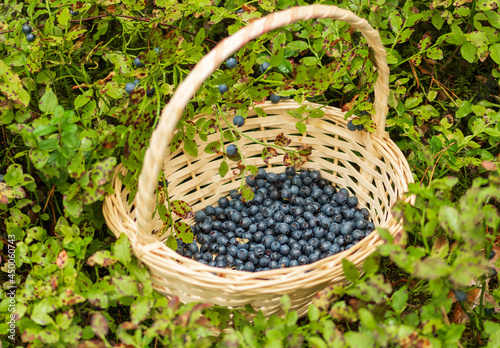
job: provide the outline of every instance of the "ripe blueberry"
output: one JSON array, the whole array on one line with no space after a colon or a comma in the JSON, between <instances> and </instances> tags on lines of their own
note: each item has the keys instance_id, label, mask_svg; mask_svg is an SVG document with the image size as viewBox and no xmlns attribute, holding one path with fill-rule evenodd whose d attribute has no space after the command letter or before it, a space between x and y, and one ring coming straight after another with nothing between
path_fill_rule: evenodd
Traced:
<instances>
[{"instance_id":1,"label":"ripe blueberry","mask_svg":"<svg viewBox=\"0 0 500 348\"><path fill-rule=\"evenodd\" d=\"M132 82L128 82L130 83L127 83L125 87L125 91L129 94L131 94L135 88L136 86L136 84Z\"/></svg>"},{"instance_id":2,"label":"ripe blueberry","mask_svg":"<svg viewBox=\"0 0 500 348\"><path fill-rule=\"evenodd\" d=\"M140 61L139 57L136 57L134 60L134 65L139 68L141 68L145 67L145 64L144 63Z\"/></svg>"},{"instance_id":3,"label":"ripe blueberry","mask_svg":"<svg viewBox=\"0 0 500 348\"><path fill-rule=\"evenodd\" d=\"M31 33L32 30L28 23L24 23L26 24L23 24L22 29L23 30L21 30L23 34L27 35L27 34Z\"/></svg>"},{"instance_id":4,"label":"ripe blueberry","mask_svg":"<svg viewBox=\"0 0 500 348\"><path fill-rule=\"evenodd\" d=\"M231 69L235 68L238 64L237 60L234 58L229 58L226 62L226 66L230 69Z\"/></svg>"},{"instance_id":5,"label":"ripe blueberry","mask_svg":"<svg viewBox=\"0 0 500 348\"><path fill-rule=\"evenodd\" d=\"M221 94L223 94L228 91L229 91L229 88L226 86L228 85L222 84L220 85L219 85L218 89Z\"/></svg>"},{"instance_id":6,"label":"ripe blueberry","mask_svg":"<svg viewBox=\"0 0 500 348\"><path fill-rule=\"evenodd\" d=\"M31 42L35 41L36 37L33 33L28 33L26 36L26 40L29 42Z\"/></svg>"},{"instance_id":7,"label":"ripe blueberry","mask_svg":"<svg viewBox=\"0 0 500 348\"><path fill-rule=\"evenodd\" d=\"M227 147L226 151L229 156L233 156L237 154L238 152L238 150L236 146L237 145L231 144Z\"/></svg>"},{"instance_id":8,"label":"ripe blueberry","mask_svg":"<svg viewBox=\"0 0 500 348\"><path fill-rule=\"evenodd\" d=\"M270 67L270 63L266 62L264 62L264 63L260 65L259 70L260 68L261 73L263 73Z\"/></svg>"},{"instance_id":9,"label":"ripe blueberry","mask_svg":"<svg viewBox=\"0 0 500 348\"><path fill-rule=\"evenodd\" d=\"M276 104L280 101L281 97L280 96L275 94L271 94L270 98L272 103L275 104Z\"/></svg>"},{"instance_id":10,"label":"ripe blueberry","mask_svg":"<svg viewBox=\"0 0 500 348\"><path fill-rule=\"evenodd\" d=\"M238 115L233 118L233 123L235 126L240 127L244 125L245 124L245 120L242 116Z\"/></svg>"}]
</instances>

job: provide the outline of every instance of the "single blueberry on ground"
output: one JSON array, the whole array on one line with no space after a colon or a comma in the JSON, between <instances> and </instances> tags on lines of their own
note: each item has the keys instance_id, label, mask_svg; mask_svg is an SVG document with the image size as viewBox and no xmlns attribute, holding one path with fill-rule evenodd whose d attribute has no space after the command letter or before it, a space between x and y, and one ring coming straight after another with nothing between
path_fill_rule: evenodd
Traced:
<instances>
[{"instance_id":1,"label":"single blueberry on ground","mask_svg":"<svg viewBox=\"0 0 500 348\"><path fill-rule=\"evenodd\" d=\"M230 69L231 69L235 68L238 64L237 60L236 59L231 57L232 58L227 59L226 64L226 66Z\"/></svg>"},{"instance_id":2,"label":"single blueberry on ground","mask_svg":"<svg viewBox=\"0 0 500 348\"><path fill-rule=\"evenodd\" d=\"M134 65L139 68L141 68L145 67L145 64L142 62L141 61L139 57L136 57L134 60Z\"/></svg>"},{"instance_id":3,"label":"single blueberry on ground","mask_svg":"<svg viewBox=\"0 0 500 348\"><path fill-rule=\"evenodd\" d=\"M36 37L33 33L28 33L26 36L26 40L29 42L31 42L35 41Z\"/></svg>"},{"instance_id":4,"label":"single blueberry on ground","mask_svg":"<svg viewBox=\"0 0 500 348\"><path fill-rule=\"evenodd\" d=\"M229 91L229 88L226 86L228 85L222 84L220 85L219 85L218 89L221 94L223 94L228 91Z\"/></svg>"},{"instance_id":5,"label":"single blueberry on ground","mask_svg":"<svg viewBox=\"0 0 500 348\"><path fill-rule=\"evenodd\" d=\"M137 85L132 82L130 82L126 84L125 89L126 93L131 94L135 88L136 86Z\"/></svg>"},{"instance_id":6,"label":"single blueberry on ground","mask_svg":"<svg viewBox=\"0 0 500 348\"><path fill-rule=\"evenodd\" d=\"M29 24L28 23L24 23L26 24L23 24L22 29L23 30L21 30L23 34L27 35L27 34L31 33L32 30Z\"/></svg>"},{"instance_id":7,"label":"single blueberry on ground","mask_svg":"<svg viewBox=\"0 0 500 348\"><path fill-rule=\"evenodd\" d=\"M454 293L456 298L458 302L464 302L467 298L467 297L466 293L460 290L455 290Z\"/></svg>"}]
</instances>

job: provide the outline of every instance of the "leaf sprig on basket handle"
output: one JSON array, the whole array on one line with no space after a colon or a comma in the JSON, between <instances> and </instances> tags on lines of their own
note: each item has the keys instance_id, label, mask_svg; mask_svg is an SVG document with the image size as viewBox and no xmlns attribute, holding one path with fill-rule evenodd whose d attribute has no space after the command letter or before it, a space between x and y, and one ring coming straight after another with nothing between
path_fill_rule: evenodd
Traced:
<instances>
[{"instance_id":1,"label":"leaf sprig on basket handle","mask_svg":"<svg viewBox=\"0 0 500 348\"><path fill-rule=\"evenodd\" d=\"M194 235L189 225L182 221L174 221L174 214L183 219L190 219L194 217L194 210L189 204L181 200L170 200L168 193L168 182L165 180L159 184L157 198L158 199L157 206L157 212L164 223L162 229L161 233L163 233L170 229L170 234L165 243L173 250L177 250L177 238L180 238L185 243L193 243Z\"/></svg>"}]
</instances>

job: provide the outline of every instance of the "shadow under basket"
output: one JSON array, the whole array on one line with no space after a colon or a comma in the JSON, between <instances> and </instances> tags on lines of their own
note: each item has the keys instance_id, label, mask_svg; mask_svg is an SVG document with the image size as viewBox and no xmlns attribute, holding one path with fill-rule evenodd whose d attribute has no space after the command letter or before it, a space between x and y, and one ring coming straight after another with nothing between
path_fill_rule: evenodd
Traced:
<instances>
[{"instance_id":1,"label":"shadow under basket","mask_svg":"<svg viewBox=\"0 0 500 348\"><path fill-rule=\"evenodd\" d=\"M155 290L167 296L178 296L182 302L200 301L233 308L242 308L248 304L257 310L262 310L266 316L283 314L279 298L288 293L292 302L291 310L296 310L300 316L304 315L314 295L327 286L346 283L341 260L345 258L361 269L365 259L383 242L377 232L373 232L347 250L308 265L257 272L249 272L211 267L180 255L165 245L164 241L169 235L163 235L152 243L144 245L138 242L135 203L128 204L128 193L122 184L119 174L126 171L119 165L112 180L115 192L105 198L104 213L108 226L118 238L121 233L126 233L130 240L134 253L150 270ZM267 113L268 117L258 117L251 108L244 126L237 129L262 143L273 142L278 134L282 133L291 140L290 147L312 146L312 152L307 161L298 169L320 170L322 177L330 181L338 188L344 187L359 198L358 207L366 207L375 226L388 230L393 237L402 232L402 225L391 215L391 208L399 198L414 203L414 197L405 197L409 183L413 182L411 171L404 156L395 143L387 137L375 136L366 131L349 131L342 111L336 108L309 103L314 108L321 108L325 114L323 118L307 119L307 131L302 136L295 128L296 119L286 113L302 106L291 99L275 104L268 102L258 105ZM220 139L220 134L210 134L206 143L195 137L200 156L193 158L180 149L163 157L163 173L169 182L168 191L171 200L183 200L197 211L208 205L216 206L219 197L228 197L230 190L239 188L240 184L236 162L228 162L230 169L224 178L219 176L219 167L224 158L219 154L205 154L204 149L207 144ZM280 173L284 171L283 154L270 159L267 167L261 157L263 146L243 137L238 142L244 155L246 165L265 167L266 171ZM163 222L156 216L154 230L160 230ZM194 119L201 117L209 118L214 116L199 115Z\"/></svg>"}]
</instances>

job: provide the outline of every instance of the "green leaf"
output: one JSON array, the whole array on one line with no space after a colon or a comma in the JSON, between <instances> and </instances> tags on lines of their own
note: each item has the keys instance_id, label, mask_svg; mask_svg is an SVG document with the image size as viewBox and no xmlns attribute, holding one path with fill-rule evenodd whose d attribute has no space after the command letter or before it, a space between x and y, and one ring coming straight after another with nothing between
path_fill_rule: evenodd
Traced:
<instances>
[{"instance_id":1,"label":"green leaf","mask_svg":"<svg viewBox=\"0 0 500 348\"><path fill-rule=\"evenodd\" d=\"M138 297L130 307L131 318L133 323L138 324L147 318L154 302L153 300L147 297Z\"/></svg>"},{"instance_id":2,"label":"green leaf","mask_svg":"<svg viewBox=\"0 0 500 348\"><path fill-rule=\"evenodd\" d=\"M376 273L379 268L380 260L380 255L377 253L372 253L365 261L363 265L363 272L364 270L366 276L370 276Z\"/></svg>"},{"instance_id":3,"label":"green leaf","mask_svg":"<svg viewBox=\"0 0 500 348\"><path fill-rule=\"evenodd\" d=\"M226 161L223 161L220 165L219 170L219 174L221 177L225 177L225 176L229 170L229 167Z\"/></svg>"},{"instance_id":4,"label":"green leaf","mask_svg":"<svg viewBox=\"0 0 500 348\"><path fill-rule=\"evenodd\" d=\"M271 12L275 9L276 5L276 0L258 0L258 3L261 8L266 11Z\"/></svg>"},{"instance_id":5,"label":"green leaf","mask_svg":"<svg viewBox=\"0 0 500 348\"><path fill-rule=\"evenodd\" d=\"M192 243L193 241L193 234L189 225L181 221L182 222L175 222L174 224L174 228L176 231L177 236L185 243Z\"/></svg>"},{"instance_id":6,"label":"green leaf","mask_svg":"<svg viewBox=\"0 0 500 348\"><path fill-rule=\"evenodd\" d=\"M314 306L316 305L311 304L308 308L308 316L310 321L312 322L316 322L319 318L320 313L318 307Z\"/></svg>"},{"instance_id":7,"label":"green leaf","mask_svg":"<svg viewBox=\"0 0 500 348\"><path fill-rule=\"evenodd\" d=\"M292 66L290 62L286 59L283 59L277 66L280 71L284 73L290 73L292 70Z\"/></svg>"},{"instance_id":8,"label":"green leaf","mask_svg":"<svg viewBox=\"0 0 500 348\"><path fill-rule=\"evenodd\" d=\"M131 253L130 242L126 234L122 233L119 238L116 242L113 247L114 251L114 254L118 260L119 261L123 264L126 265L131 262Z\"/></svg>"},{"instance_id":9,"label":"green leaf","mask_svg":"<svg viewBox=\"0 0 500 348\"><path fill-rule=\"evenodd\" d=\"M392 299L391 303L392 307L397 313L401 313L407 306L407 303L409 296L406 285L404 286L398 290L394 292L391 299Z\"/></svg>"},{"instance_id":10,"label":"green leaf","mask_svg":"<svg viewBox=\"0 0 500 348\"><path fill-rule=\"evenodd\" d=\"M500 65L500 43L495 43L497 44L494 44L489 47L490 55L490 56L493 60L496 63Z\"/></svg>"},{"instance_id":11,"label":"green leaf","mask_svg":"<svg viewBox=\"0 0 500 348\"><path fill-rule=\"evenodd\" d=\"M254 193L252 189L247 185L243 185L239 191L239 192L242 196L242 199L240 199L244 202L248 202L252 200L254 196Z\"/></svg>"},{"instance_id":12,"label":"green leaf","mask_svg":"<svg viewBox=\"0 0 500 348\"><path fill-rule=\"evenodd\" d=\"M178 244L176 238L171 235L167 238L166 243L166 245L173 250L176 251L178 247Z\"/></svg>"},{"instance_id":13,"label":"green leaf","mask_svg":"<svg viewBox=\"0 0 500 348\"><path fill-rule=\"evenodd\" d=\"M39 107L41 111L51 113L55 111L55 109L58 105L58 100L55 94L50 90L44 94L40 99L39 103Z\"/></svg>"},{"instance_id":14,"label":"green leaf","mask_svg":"<svg viewBox=\"0 0 500 348\"><path fill-rule=\"evenodd\" d=\"M466 101L461 104L456 113L456 115L458 118L462 118L468 115L472 112L471 105L472 107L472 103L470 101Z\"/></svg>"},{"instance_id":15,"label":"green leaf","mask_svg":"<svg viewBox=\"0 0 500 348\"><path fill-rule=\"evenodd\" d=\"M170 202L170 206L173 212L177 215L184 219L190 219L194 217L194 211L192 207L190 205L183 201L179 200L174 200Z\"/></svg>"},{"instance_id":16,"label":"green leaf","mask_svg":"<svg viewBox=\"0 0 500 348\"><path fill-rule=\"evenodd\" d=\"M304 134L305 133L307 128L305 124L301 122L297 122L295 125L296 129L302 134Z\"/></svg>"},{"instance_id":17,"label":"green leaf","mask_svg":"<svg viewBox=\"0 0 500 348\"><path fill-rule=\"evenodd\" d=\"M203 42L205 38L205 29L202 27L199 29L194 41L194 46L200 46Z\"/></svg>"},{"instance_id":18,"label":"green leaf","mask_svg":"<svg viewBox=\"0 0 500 348\"><path fill-rule=\"evenodd\" d=\"M303 51L309 48L309 46L306 42L302 41L293 41L289 43L288 43L287 47L293 50L299 51Z\"/></svg>"},{"instance_id":19,"label":"green leaf","mask_svg":"<svg viewBox=\"0 0 500 348\"><path fill-rule=\"evenodd\" d=\"M402 27L403 20L402 19L401 15L396 11L391 11L391 12L389 15L389 24L391 28L395 33L399 33Z\"/></svg>"},{"instance_id":20,"label":"green leaf","mask_svg":"<svg viewBox=\"0 0 500 348\"><path fill-rule=\"evenodd\" d=\"M184 149L189 155L193 157L197 157L198 155L198 148L195 142L194 141L187 138L185 138L184 141Z\"/></svg>"},{"instance_id":21,"label":"green leaf","mask_svg":"<svg viewBox=\"0 0 500 348\"><path fill-rule=\"evenodd\" d=\"M359 278L359 272L355 265L353 263L346 259L342 259L342 264L345 276L348 281L354 282L358 280Z\"/></svg>"},{"instance_id":22,"label":"green leaf","mask_svg":"<svg viewBox=\"0 0 500 348\"><path fill-rule=\"evenodd\" d=\"M437 47L432 47L427 53L428 58L439 60L443 59L443 53L441 49Z\"/></svg>"}]
</instances>

